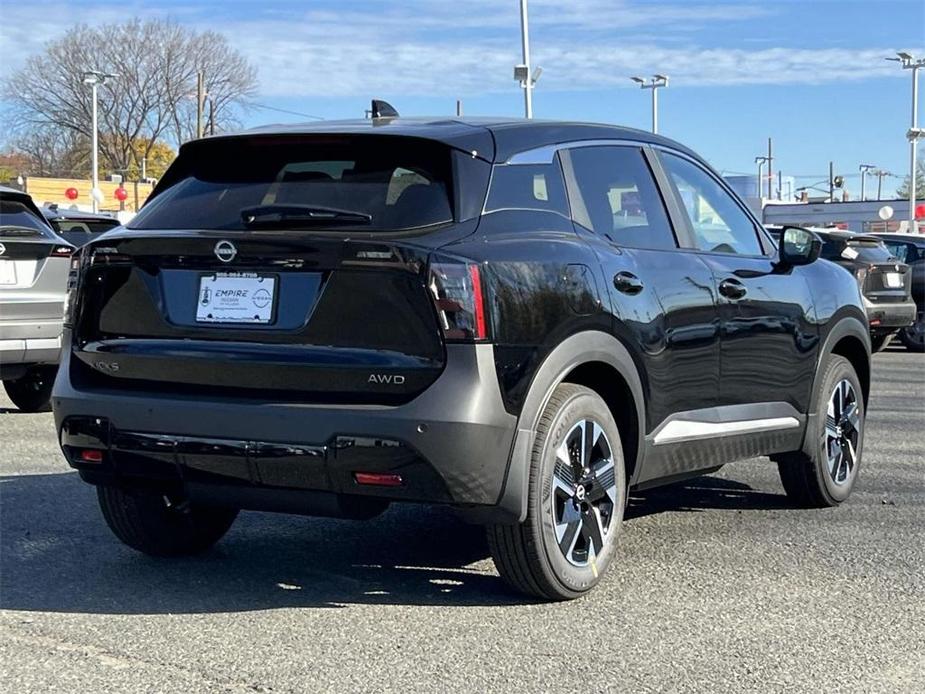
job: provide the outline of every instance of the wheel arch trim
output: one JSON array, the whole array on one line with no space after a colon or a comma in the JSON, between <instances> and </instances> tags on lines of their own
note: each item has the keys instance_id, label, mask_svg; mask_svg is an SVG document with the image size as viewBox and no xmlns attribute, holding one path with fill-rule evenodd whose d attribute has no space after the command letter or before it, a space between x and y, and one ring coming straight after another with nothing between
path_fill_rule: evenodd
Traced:
<instances>
[{"instance_id":1,"label":"wheel arch trim","mask_svg":"<svg viewBox=\"0 0 925 694\"><path fill-rule=\"evenodd\" d=\"M518 420L517 428L498 504L512 520L520 522L525 519L527 511L530 457L537 424L554 390L576 368L586 363L601 362L613 368L626 382L634 401L638 441L643 442L645 434L645 402L642 381L634 360L625 346L611 334L593 330L577 333L567 338L549 353L535 372ZM644 446L638 445L634 469L638 473L641 468Z\"/></svg>"}]
</instances>

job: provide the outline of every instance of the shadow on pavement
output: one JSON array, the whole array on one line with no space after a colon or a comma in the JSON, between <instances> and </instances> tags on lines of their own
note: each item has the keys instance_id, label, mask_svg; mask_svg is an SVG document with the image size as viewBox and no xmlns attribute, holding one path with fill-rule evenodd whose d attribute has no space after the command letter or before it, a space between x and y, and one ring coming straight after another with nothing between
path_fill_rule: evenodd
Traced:
<instances>
[{"instance_id":1,"label":"shadow on pavement","mask_svg":"<svg viewBox=\"0 0 925 694\"><path fill-rule=\"evenodd\" d=\"M289 608L336 608L352 604L487 605L530 604L507 590L487 562L471 567L489 556L482 528L463 523L448 510L402 505L367 523L258 513L242 513L226 537L214 549L199 558L153 559L122 546L109 532L98 509L94 489L81 482L75 473L0 477L0 609L111 614L204 613ZM784 497L756 492L745 485L708 476L632 496L627 519L677 510L780 508Z\"/></svg>"}]
</instances>

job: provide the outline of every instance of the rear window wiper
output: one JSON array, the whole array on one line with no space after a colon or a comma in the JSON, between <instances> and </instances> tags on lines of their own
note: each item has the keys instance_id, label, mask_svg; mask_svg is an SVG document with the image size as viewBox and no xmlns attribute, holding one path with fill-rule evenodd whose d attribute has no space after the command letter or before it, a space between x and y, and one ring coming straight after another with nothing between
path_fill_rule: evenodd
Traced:
<instances>
[{"instance_id":1,"label":"rear window wiper","mask_svg":"<svg viewBox=\"0 0 925 694\"><path fill-rule=\"evenodd\" d=\"M272 226L295 222L316 225L349 223L366 225L371 223L372 215L357 211L321 206L293 204L272 204L245 208L241 210L241 217L246 226Z\"/></svg>"}]
</instances>

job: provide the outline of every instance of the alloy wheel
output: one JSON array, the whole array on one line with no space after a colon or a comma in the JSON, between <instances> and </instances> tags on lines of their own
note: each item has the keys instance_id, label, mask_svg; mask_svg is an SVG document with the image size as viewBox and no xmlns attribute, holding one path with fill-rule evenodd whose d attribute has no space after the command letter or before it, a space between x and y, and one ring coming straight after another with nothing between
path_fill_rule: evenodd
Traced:
<instances>
[{"instance_id":1,"label":"alloy wheel","mask_svg":"<svg viewBox=\"0 0 925 694\"><path fill-rule=\"evenodd\" d=\"M605 542L613 528L617 497L616 481L612 447L607 436L599 424L589 419L583 419L572 426L557 450L553 478L552 514L556 540L560 550L567 561L576 566L588 566L603 550Z\"/></svg>"},{"instance_id":2,"label":"alloy wheel","mask_svg":"<svg viewBox=\"0 0 925 694\"><path fill-rule=\"evenodd\" d=\"M860 443L862 424L860 406L854 387L848 380L844 379L837 383L828 402L825 431L825 442L829 473L835 485L847 484L858 461L858 448Z\"/></svg>"}]
</instances>

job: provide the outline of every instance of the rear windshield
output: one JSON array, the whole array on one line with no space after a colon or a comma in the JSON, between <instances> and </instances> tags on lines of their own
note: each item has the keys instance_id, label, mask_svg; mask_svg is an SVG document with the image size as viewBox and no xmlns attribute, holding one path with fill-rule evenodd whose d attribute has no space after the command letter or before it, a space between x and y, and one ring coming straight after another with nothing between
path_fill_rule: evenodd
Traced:
<instances>
[{"instance_id":1,"label":"rear windshield","mask_svg":"<svg viewBox=\"0 0 925 694\"><path fill-rule=\"evenodd\" d=\"M49 234L49 230L43 221L25 205L18 201L6 199L0 199L0 234L7 236L44 236Z\"/></svg>"},{"instance_id":2,"label":"rear windshield","mask_svg":"<svg viewBox=\"0 0 925 694\"><path fill-rule=\"evenodd\" d=\"M895 259L890 250L885 247L883 243L877 240L824 237L823 245L821 253L821 257L833 260L846 260L870 263L888 262Z\"/></svg>"},{"instance_id":3,"label":"rear windshield","mask_svg":"<svg viewBox=\"0 0 925 694\"><path fill-rule=\"evenodd\" d=\"M64 219L60 220L54 220L52 224L58 233L69 233L73 232L91 234L103 233L112 229L120 224L117 220L108 221L104 220L100 221L92 220L71 220Z\"/></svg>"},{"instance_id":4,"label":"rear windshield","mask_svg":"<svg viewBox=\"0 0 925 694\"><path fill-rule=\"evenodd\" d=\"M310 142L281 138L260 138L204 142L185 152L167 175L177 179L148 203L127 226L134 229L194 229L245 230L271 218L276 228L355 229L366 231L399 231L447 223L453 220L451 200L451 160L449 147L411 139L367 136L362 138L321 139Z\"/></svg>"}]
</instances>

